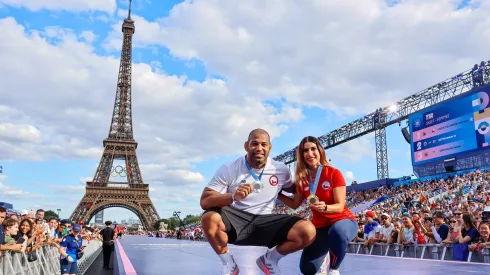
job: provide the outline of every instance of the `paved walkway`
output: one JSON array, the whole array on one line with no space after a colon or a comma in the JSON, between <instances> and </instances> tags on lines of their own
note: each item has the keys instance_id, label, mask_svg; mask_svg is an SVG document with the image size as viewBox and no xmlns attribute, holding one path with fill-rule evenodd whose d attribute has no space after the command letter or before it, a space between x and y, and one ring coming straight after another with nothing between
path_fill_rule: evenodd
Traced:
<instances>
[{"instance_id":1,"label":"paved walkway","mask_svg":"<svg viewBox=\"0 0 490 275\"><path fill-rule=\"evenodd\" d=\"M112 269L106 270L102 268L103 266L103 254L101 251L100 253L89 268L85 273L87 275L112 275L113 271Z\"/></svg>"}]
</instances>

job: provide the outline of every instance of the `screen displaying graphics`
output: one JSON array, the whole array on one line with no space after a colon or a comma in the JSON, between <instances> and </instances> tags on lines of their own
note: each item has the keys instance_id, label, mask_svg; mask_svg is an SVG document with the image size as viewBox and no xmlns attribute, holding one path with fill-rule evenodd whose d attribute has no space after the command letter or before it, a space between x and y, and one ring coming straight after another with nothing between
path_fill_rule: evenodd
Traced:
<instances>
[{"instance_id":1,"label":"screen displaying graphics","mask_svg":"<svg viewBox=\"0 0 490 275\"><path fill-rule=\"evenodd\" d=\"M490 92L488 87L483 87L483 89L479 89L443 103L426 109L410 116L412 165L417 165L444 158L445 159L456 155L463 152L473 151L490 148L490 105L489 107Z\"/></svg>"},{"instance_id":2,"label":"screen displaying graphics","mask_svg":"<svg viewBox=\"0 0 490 275\"><path fill-rule=\"evenodd\" d=\"M95 214L95 224L104 224L104 210L102 210L98 212Z\"/></svg>"}]
</instances>

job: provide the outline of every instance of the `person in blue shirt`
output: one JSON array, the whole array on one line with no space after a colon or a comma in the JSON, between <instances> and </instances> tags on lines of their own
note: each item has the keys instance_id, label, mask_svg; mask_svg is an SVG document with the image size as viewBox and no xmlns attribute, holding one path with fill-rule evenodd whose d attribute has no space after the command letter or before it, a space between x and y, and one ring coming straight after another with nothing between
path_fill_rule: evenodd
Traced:
<instances>
[{"instance_id":1,"label":"person in blue shirt","mask_svg":"<svg viewBox=\"0 0 490 275\"><path fill-rule=\"evenodd\" d=\"M7 214L6 212L7 212L6 208L2 207L0 207L0 246L4 244L5 240L5 235L4 230L3 223L6 218ZM0 252L1 254L1 249Z\"/></svg>"},{"instance_id":2,"label":"person in blue shirt","mask_svg":"<svg viewBox=\"0 0 490 275\"><path fill-rule=\"evenodd\" d=\"M61 247L66 249L62 249L61 262L60 261L61 269L61 274L76 275L78 270L77 263L77 252L82 251L84 249L82 237L80 236L81 228L80 224L72 224L72 234L66 235L62 240L60 244Z\"/></svg>"},{"instance_id":3,"label":"person in blue shirt","mask_svg":"<svg viewBox=\"0 0 490 275\"><path fill-rule=\"evenodd\" d=\"M444 223L444 219L445 217L443 212L441 211L436 211L433 216L434 221L434 225L430 228L431 232L427 232L426 235L435 239L436 243L440 244L442 241L446 239L448 235L450 230L448 225Z\"/></svg>"}]
</instances>

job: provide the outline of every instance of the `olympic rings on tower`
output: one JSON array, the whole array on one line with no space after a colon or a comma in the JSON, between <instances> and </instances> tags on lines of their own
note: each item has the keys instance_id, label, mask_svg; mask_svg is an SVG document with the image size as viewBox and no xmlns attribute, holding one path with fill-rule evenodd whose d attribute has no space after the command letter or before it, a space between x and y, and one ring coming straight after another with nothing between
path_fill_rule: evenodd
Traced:
<instances>
[{"instance_id":1,"label":"olympic rings on tower","mask_svg":"<svg viewBox=\"0 0 490 275\"><path fill-rule=\"evenodd\" d=\"M108 165L106 168L106 172L108 175L109 173L111 177L118 177L116 176L122 177L126 177L132 173L132 169L131 166L128 166L124 167L120 165L115 166Z\"/></svg>"}]
</instances>

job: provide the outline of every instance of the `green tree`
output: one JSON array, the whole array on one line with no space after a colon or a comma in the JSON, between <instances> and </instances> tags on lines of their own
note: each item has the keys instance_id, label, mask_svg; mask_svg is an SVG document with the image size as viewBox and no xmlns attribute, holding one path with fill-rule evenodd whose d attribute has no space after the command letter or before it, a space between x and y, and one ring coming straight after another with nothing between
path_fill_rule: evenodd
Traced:
<instances>
[{"instance_id":1,"label":"green tree","mask_svg":"<svg viewBox=\"0 0 490 275\"><path fill-rule=\"evenodd\" d=\"M155 230L159 230L160 226L160 222L163 222L168 225L168 230L173 229L180 227L180 223L178 219L175 217L171 217L166 219L161 219L155 222L154 227Z\"/></svg>"},{"instance_id":2,"label":"green tree","mask_svg":"<svg viewBox=\"0 0 490 275\"><path fill-rule=\"evenodd\" d=\"M167 220L166 224L167 222L168 226L168 229L174 229L180 227L180 223L178 219L175 217L171 217L165 220Z\"/></svg>"},{"instance_id":3,"label":"green tree","mask_svg":"<svg viewBox=\"0 0 490 275\"><path fill-rule=\"evenodd\" d=\"M44 219L47 220L49 220L49 218L54 217L59 219L59 217L57 213L51 210L46 210L48 211L45 211Z\"/></svg>"},{"instance_id":4,"label":"green tree","mask_svg":"<svg viewBox=\"0 0 490 275\"><path fill-rule=\"evenodd\" d=\"M134 232L138 231L138 226L128 226L127 228L128 232Z\"/></svg>"},{"instance_id":5,"label":"green tree","mask_svg":"<svg viewBox=\"0 0 490 275\"><path fill-rule=\"evenodd\" d=\"M169 230L177 228L181 226L180 222L177 217L170 217L165 219L161 219L155 222L154 227L155 230L159 230L160 226L160 222L163 222L167 224ZM187 215L182 221L184 225L185 226L192 225L200 222L202 214L198 215Z\"/></svg>"},{"instance_id":6,"label":"green tree","mask_svg":"<svg viewBox=\"0 0 490 275\"><path fill-rule=\"evenodd\" d=\"M195 224L200 222L201 218L201 215L187 215L183 220L183 222L186 226L189 225Z\"/></svg>"}]
</instances>

